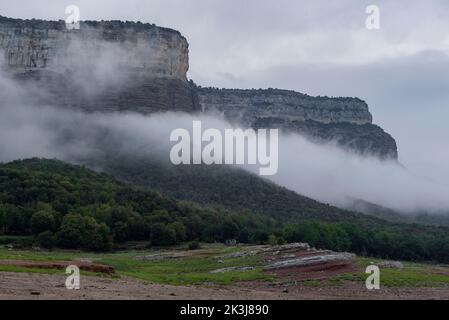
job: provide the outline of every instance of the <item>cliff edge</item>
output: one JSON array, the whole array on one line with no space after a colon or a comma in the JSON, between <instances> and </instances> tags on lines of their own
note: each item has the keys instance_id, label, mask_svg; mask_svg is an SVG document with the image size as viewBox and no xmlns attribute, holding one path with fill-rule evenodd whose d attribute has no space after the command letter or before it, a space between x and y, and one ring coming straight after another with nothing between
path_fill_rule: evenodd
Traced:
<instances>
[{"instance_id":1,"label":"cliff edge","mask_svg":"<svg viewBox=\"0 0 449 320\"><path fill-rule=\"evenodd\" d=\"M0 50L4 50L4 67L20 81L30 82L38 85L42 93L39 98L45 102L92 112L105 111L137 111L143 113L161 112L170 110L192 112L196 108L195 94L187 81L187 73L189 66L188 41L177 31L148 24L114 21L81 21L79 30L68 30L64 21L23 20L0 17Z\"/></svg>"},{"instance_id":2,"label":"cliff edge","mask_svg":"<svg viewBox=\"0 0 449 320\"><path fill-rule=\"evenodd\" d=\"M236 122L248 127L259 128L277 128L287 133L298 133L317 143L324 143L333 142L345 149L364 155L370 155L385 159L397 159L398 155L396 142L393 137L378 126L373 124L373 118L366 103L358 98L348 98L314 97L293 91L276 89L258 90L224 89L198 87L197 91L201 109L206 112L218 113L231 122Z\"/></svg>"},{"instance_id":3,"label":"cliff edge","mask_svg":"<svg viewBox=\"0 0 449 320\"><path fill-rule=\"evenodd\" d=\"M313 97L293 91L275 89L253 90L202 88L187 80L189 65L189 43L178 31L138 22L104 21L81 21L79 30L68 30L64 21L20 20L0 16L0 49L3 53L3 67L18 80L38 88L36 98L42 103L91 112L119 112L130 111L145 114L172 111L217 113L232 123L255 128L278 128L288 133L299 133L315 142L323 143L334 142L341 147L365 155L372 155L385 159L398 159L396 141L381 128L373 124L373 118L366 103L356 98Z\"/></svg>"}]
</instances>

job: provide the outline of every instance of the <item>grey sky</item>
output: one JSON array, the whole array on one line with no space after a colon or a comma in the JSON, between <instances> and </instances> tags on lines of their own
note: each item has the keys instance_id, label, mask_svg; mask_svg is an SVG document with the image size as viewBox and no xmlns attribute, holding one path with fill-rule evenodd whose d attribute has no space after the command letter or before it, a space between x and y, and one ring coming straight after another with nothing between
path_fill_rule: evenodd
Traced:
<instances>
[{"instance_id":1,"label":"grey sky","mask_svg":"<svg viewBox=\"0 0 449 320\"><path fill-rule=\"evenodd\" d=\"M449 2L445 0L405 0L401 1L357 0L322 1L284 0L271 1L259 0L130 0L126 1L104 0L39 0L24 0L4 1L0 5L0 15L22 18L64 19L65 5L74 4L80 7L82 20L116 19L149 22L179 30L189 40L191 65L188 76L200 84L222 87L275 87L292 89L314 95L357 96L367 101L377 123L383 127L398 140L402 162L412 168L420 168L436 179L449 179L449 75ZM365 28L366 8L370 4L379 5L381 12L381 30L371 32Z\"/></svg>"}]
</instances>

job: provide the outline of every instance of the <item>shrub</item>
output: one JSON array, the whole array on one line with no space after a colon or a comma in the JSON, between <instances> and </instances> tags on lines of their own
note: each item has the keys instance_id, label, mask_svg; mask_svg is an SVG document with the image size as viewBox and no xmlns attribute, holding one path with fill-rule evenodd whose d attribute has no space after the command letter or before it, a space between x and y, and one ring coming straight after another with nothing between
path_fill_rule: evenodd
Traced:
<instances>
[{"instance_id":1,"label":"shrub","mask_svg":"<svg viewBox=\"0 0 449 320\"><path fill-rule=\"evenodd\" d=\"M48 230L41 233L37 236L37 242L40 246L44 248L49 249L53 248L55 244L55 238L54 233Z\"/></svg>"},{"instance_id":2,"label":"shrub","mask_svg":"<svg viewBox=\"0 0 449 320\"><path fill-rule=\"evenodd\" d=\"M40 211L32 215L30 222L30 226L33 233L34 234L38 234L42 233L46 231L50 231L54 230L55 224L55 222L54 217L52 213L48 211Z\"/></svg>"},{"instance_id":3,"label":"shrub","mask_svg":"<svg viewBox=\"0 0 449 320\"><path fill-rule=\"evenodd\" d=\"M153 225L151 229L151 234L150 238L151 242L151 245L158 246L167 246L172 245L176 243L176 233L175 229L171 226L165 225L161 223L156 223L158 224Z\"/></svg>"},{"instance_id":4,"label":"shrub","mask_svg":"<svg viewBox=\"0 0 449 320\"><path fill-rule=\"evenodd\" d=\"M268 241L269 235L266 231L260 230L256 230L251 236L251 241L255 243L262 244L266 243Z\"/></svg>"},{"instance_id":5,"label":"shrub","mask_svg":"<svg viewBox=\"0 0 449 320\"><path fill-rule=\"evenodd\" d=\"M277 237L273 234L271 234L268 238L268 244L272 246L274 246L278 245L278 241Z\"/></svg>"},{"instance_id":6,"label":"shrub","mask_svg":"<svg viewBox=\"0 0 449 320\"><path fill-rule=\"evenodd\" d=\"M192 241L194 242L190 242L188 246L188 250L196 250L201 249L200 243L197 241Z\"/></svg>"}]
</instances>

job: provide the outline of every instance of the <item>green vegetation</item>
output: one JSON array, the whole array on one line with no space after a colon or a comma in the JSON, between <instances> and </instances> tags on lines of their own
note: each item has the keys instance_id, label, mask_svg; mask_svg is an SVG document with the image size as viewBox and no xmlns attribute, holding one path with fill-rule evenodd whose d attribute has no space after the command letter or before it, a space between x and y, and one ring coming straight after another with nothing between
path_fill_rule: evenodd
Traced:
<instances>
[{"instance_id":1,"label":"green vegetation","mask_svg":"<svg viewBox=\"0 0 449 320\"><path fill-rule=\"evenodd\" d=\"M250 258L226 259L220 262L212 257L196 257L181 259L168 259L163 261L149 262L135 260L127 255L115 255L103 258L97 261L98 262L114 266L119 273L128 276L155 283L161 283L177 285L187 285L205 283L229 284L240 281L267 280L271 279L271 277L263 273L260 267L253 270L245 271L233 271L221 273L209 273L211 271L223 268L234 267L259 265L260 263L254 257Z\"/></svg>"},{"instance_id":2,"label":"green vegetation","mask_svg":"<svg viewBox=\"0 0 449 320\"><path fill-rule=\"evenodd\" d=\"M54 160L31 159L0 165L0 232L6 244L9 236L34 236L35 243L46 248L58 247L70 249L82 249L94 251L109 251L115 244L131 241L147 240L154 246L168 246L188 241L223 242L229 239L238 239L242 242L259 241L261 230L266 234L278 226L275 220L248 212L241 212L210 208L205 209L190 203L177 201L154 192L141 190L119 182L107 175L94 172L82 167L70 165ZM9 238L15 245L17 239L30 241L26 238Z\"/></svg>"},{"instance_id":3,"label":"green vegetation","mask_svg":"<svg viewBox=\"0 0 449 320\"><path fill-rule=\"evenodd\" d=\"M428 261L449 262L449 228L390 222L376 218L342 210L310 200L252 175L232 169L211 168L180 174L179 179L170 175L171 169L163 172L168 176L158 178L160 188L162 184L183 190L202 203L203 207L190 202L176 200L151 190L135 187L115 180L108 175L94 172L83 167L70 165L56 160L31 159L0 165L0 243L12 243L25 247L37 244L45 248L56 247L94 251L108 251L128 241L144 241L153 246L166 246L197 241L211 243L235 239L242 243L260 243L281 244L287 242L307 242L316 247L338 251L350 251L364 256L415 261ZM142 172L141 181L154 181L148 171L162 172L160 167L146 167L138 166L139 170L129 173L130 177ZM199 184L196 188L190 180ZM122 168L121 172L126 173L128 169ZM211 175L204 177L204 171Z\"/></svg>"},{"instance_id":4,"label":"green vegetation","mask_svg":"<svg viewBox=\"0 0 449 320\"><path fill-rule=\"evenodd\" d=\"M125 276L153 283L177 285L192 285L210 283L227 285L243 281L252 281L256 280L273 281L273 276L264 273L261 268L262 262L259 257L251 256L236 258L223 258L223 255L240 250L239 248L228 248L218 245L210 245L205 244L204 249L195 252L187 251L177 248L162 251L158 250L132 251L113 253L89 253L74 251L46 251L12 250L0 249L0 260L55 261L69 261L85 259L114 267L117 273L116 277ZM414 263L404 263L404 269L393 269L381 268L381 287L403 287L407 288L420 287L449 287L449 269L428 264ZM345 281L361 283L365 282L367 275L361 271L342 274L330 278L326 280L312 280L298 281L305 287L339 286ZM65 274L63 270L32 268L4 265L0 265L0 272L9 272L53 274ZM256 269L245 271L233 271L221 273L209 273L214 270L232 267L245 267L254 265ZM364 270L368 265L379 264L381 260L363 258L357 258L357 264ZM105 275L81 271L85 276L105 276ZM162 256L160 260L156 259L145 261L142 257ZM173 257L177 254L181 256Z\"/></svg>"},{"instance_id":5,"label":"green vegetation","mask_svg":"<svg viewBox=\"0 0 449 320\"><path fill-rule=\"evenodd\" d=\"M345 251L354 252L364 256L373 256L386 259L396 259L410 261L432 261L449 262L449 233L448 229L440 227L428 227L412 224L397 224L385 222L384 224L367 227L361 224L342 222L332 224L318 221L305 221L304 223L287 226L284 232L285 239L289 242L306 242L318 248L329 249L337 251Z\"/></svg>"},{"instance_id":6,"label":"green vegetation","mask_svg":"<svg viewBox=\"0 0 449 320\"><path fill-rule=\"evenodd\" d=\"M44 261L69 261L79 259L90 259L97 263L108 265L114 267L119 276L127 276L154 283L178 285L191 285L204 283L229 284L243 281L264 280L271 281L273 277L263 273L260 261L256 257L228 258L216 258L231 251L227 248L212 245L202 254L195 255L178 258L166 258L159 261L147 261L137 258L142 256L169 253L165 251L135 251L115 253L103 253L89 254L78 252L63 252L11 251L0 249L0 260L8 259L13 260ZM0 265L0 272L23 272L53 274L63 274L64 270L39 269ZM233 271L221 273L209 273L211 271L223 268L244 266L256 266L254 270L244 271ZM87 275L95 275L92 273L83 273Z\"/></svg>"},{"instance_id":7,"label":"green vegetation","mask_svg":"<svg viewBox=\"0 0 449 320\"><path fill-rule=\"evenodd\" d=\"M323 221L333 222L344 219L348 221L361 220L372 222L377 221L361 214L344 210L312 200L246 171L226 166L175 166L169 165L155 159L132 157L121 157L115 158L111 156L106 159L95 159L95 163L85 162L89 167L100 163L104 170L119 180L141 187L168 195L176 199L191 201L204 206L221 207L234 211L249 211L286 223L318 218Z\"/></svg>"},{"instance_id":8,"label":"green vegetation","mask_svg":"<svg viewBox=\"0 0 449 320\"><path fill-rule=\"evenodd\" d=\"M387 287L449 287L449 273L446 268L444 272L442 272L436 267L431 265L414 263L409 263L404 265L404 269L395 269L381 268L381 272L380 276L381 280L381 285ZM362 272L358 273L351 273L335 276L328 281L333 284L337 284L343 281L348 281L365 282L367 275ZM359 264L365 269L368 265L380 263L379 262L368 259L359 258Z\"/></svg>"}]
</instances>

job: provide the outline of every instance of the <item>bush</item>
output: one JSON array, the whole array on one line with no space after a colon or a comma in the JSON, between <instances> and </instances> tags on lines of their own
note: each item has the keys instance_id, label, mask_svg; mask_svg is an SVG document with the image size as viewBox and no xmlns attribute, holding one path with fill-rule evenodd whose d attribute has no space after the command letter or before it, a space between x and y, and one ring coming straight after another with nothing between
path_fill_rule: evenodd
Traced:
<instances>
[{"instance_id":1,"label":"bush","mask_svg":"<svg viewBox=\"0 0 449 320\"><path fill-rule=\"evenodd\" d=\"M42 233L46 231L53 231L55 226L55 222L54 217L52 213L48 211L40 211L32 215L30 222L30 226L33 233L34 234L38 234Z\"/></svg>"},{"instance_id":2,"label":"bush","mask_svg":"<svg viewBox=\"0 0 449 320\"><path fill-rule=\"evenodd\" d=\"M196 250L201 249L200 243L197 241L192 241L194 242L190 242L188 246L188 250Z\"/></svg>"},{"instance_id":3,"label":"bush","mask_svg":"<svg viewBox=\"0 0 449 320\"><path fill-rule=\"evenodd\" d=\"M27 236L0 236L0 245L12 245L15 247L32 247L33 237Z\"/></svg>"},{"instance_id":4,"label":"bush","mask_svg":"<svg viewBox=\"0 0 449 320\"><path fill-rule=\"evenodd\" d=\"M274 246L278 245L278 240L276 236L272 234L268 237L268 243L269 245Z\"/></svg>"},{"instance_id":5,"label":"bush","mask_svg":"<svg viewBox=\"0 0 449 320\"><path fill-rule=\"evenodd\" d=\"M269 235L266 231L260 230L256 230L251 236L251 242L260 244L264 244L267 243L269 236Z\"/></svg>"},{"instance_id":6,"label":"bush","mask_svg":"<svg viewBox=\"0 0 449 320\"><path fill-rule=\"evenodd\" d=\"M37 243L42 247L47 249L51 249L54 247L55 243L55 237L52 231L44 231L37 236Z\"/></svg>"},{"instance_id":7,"label":"bush","mask_svg":"<svg viewBox=\"0 0 449 320\"><path fill-rule=\"evenodd\" d=\"M112 226L113 236L115 241L120 243L125 242L128 238L129 233L129 229L127 224L123 222L117 222Z\"/></svg>"},{"instance_id":8,"label":"bush","mask_svg":"<svg viewBox=\"0 0 449 320\"><path fill-rule=\"evenodd\" d=\"M151 235L150 237L151 245L156 246L165 246L174 245L176 242L176 233L175 229L171 226L165 225L161 223L156 223L151 229Z\"/></svg>"}]
</instances>

